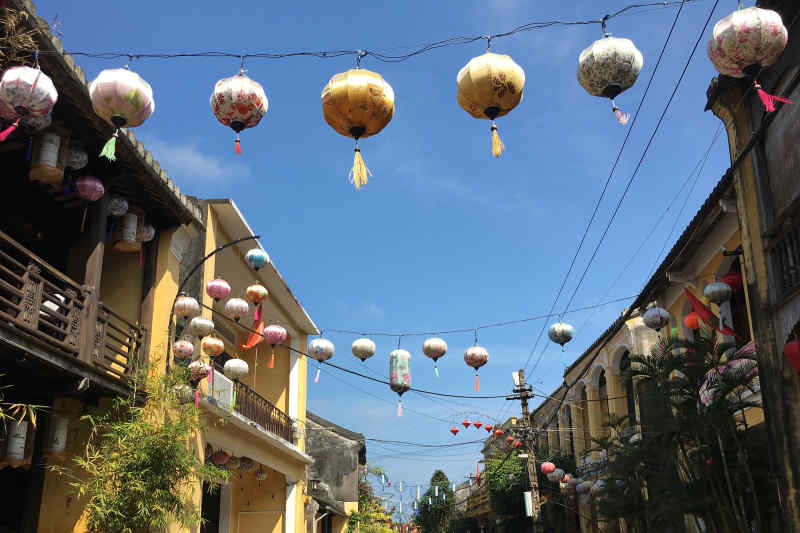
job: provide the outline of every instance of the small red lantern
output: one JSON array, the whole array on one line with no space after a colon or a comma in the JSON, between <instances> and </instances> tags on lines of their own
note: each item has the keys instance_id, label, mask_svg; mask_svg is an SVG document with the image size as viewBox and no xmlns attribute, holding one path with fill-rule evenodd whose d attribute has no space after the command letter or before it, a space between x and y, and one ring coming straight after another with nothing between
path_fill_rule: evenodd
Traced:
<instances>
[{"instance_id":1,"label":"small red lantern","mask_svg":"<svg viewBox=\"0 0 800 533\"><path fill-rule=\"evenodd\" d=\"M502 436L504 433L505 432L501 429L498 429L494 431L494 435L498 437Z\"/></svg>"},{"instance_id":2,"label":"small red lantern","mask_svg":"<svg viewBox=\"0 0 800 533\"><path fill-rule=\"evenodd\" d=\"M684 319L684 323L686 327L692 330L697 330L699 327L699 317L697 313L693 311L687 314Z\"/></svg>"},{"instance_id":3,"label":"small red lantern","mask_svg":"<svg viewBox=\"0 0 800 533\"><path fill-rule=\"evenodd\" d=\"M512 444L514 441L513 437L509 436L505 439L508 444Z\"/></svg>"},{"instance_id":4,"label":"small red lantern","mask_svg":"<svg viewBox=\"0 0 800 533\"><path fill-rule=\"evenodd\" d=\"M555 471L555 465L551 462L545 462L541 464L540 469L543 474L547 475Z\"/></svg>"},{"instance_id":5,"label":"small red lantern","mask_svg":"<svg viewBox=\"0 0 800 533\"><path fill-rule=\"evenodd\" d=\"M741 291L743 287L743 280L741 272L731 272L722 277L721 281L726 284L730 286L733 291L736 292Z\"/></svg>"},{"instance_id":6,"label":"small red lantern","mask_svg":"<svg viewBox=\"0 0 800 533\"><path fill-rule=\"evenodd\" d=\"M468 428L472 423L470 420L466 419L464 419L461 424L466 428Z\"/></svg>"},{"instance_id":7,"label":"small red lantern","mask_svg":"<svg viewBox=\"0 0 800 533\"><path fill-rule=\"evenodd\" d=\"M566 473L561 481L562 483L566 483L569 482L570 478L570 475Z\"/></svg>"},{"instance_id":8,"label":"small red lantern","mask_svg":"<svg viewBox=\"0 0 800 533\"><path fill-rule=\"evenodd\" d=\"M472 424L477 428L480 429L482 426L483 425L481 421L476 421Z\"/></svg>"},{"instance_id":9,"label":"small red lantern","mask_svg":"<svg viewBox=\"0 0 800 533\"><path fill-rule=\"evenodd\" d=\"M461 430L455 426L454 426L450 428L450 432L455 436Z\"/></svg>"},{"instance_id":10,"label":"small red lantern","mask_svg":"<svg viewBox=\"0 0 800 533\"><path fill-rule=\"evenodd\" d=\"M490 424L486 424L484 427L485 430L489 433L491 433L494 427Z\"/></svg>"},{"instance_id":11,"label":"small red lantern","mask_svg":"<svg viewBox=\"0 0 800 533\"><path fill-rule=\"evenodd\" d=\"M521 448L522 446L522 442L519 440L515 440L513 443L513 447L516 448Z\"/></svg>"},{"instance_id":12,"label":"small red lantern","mask_svg":"<svg viewBox=\"0 0 800 533\"><path fill-rule=\"evenodd\" d=\"M784 346L783 353L786 358L796 371L800 373L800 341L794 340L789 342Z\"/></svg>"}]
</instances>

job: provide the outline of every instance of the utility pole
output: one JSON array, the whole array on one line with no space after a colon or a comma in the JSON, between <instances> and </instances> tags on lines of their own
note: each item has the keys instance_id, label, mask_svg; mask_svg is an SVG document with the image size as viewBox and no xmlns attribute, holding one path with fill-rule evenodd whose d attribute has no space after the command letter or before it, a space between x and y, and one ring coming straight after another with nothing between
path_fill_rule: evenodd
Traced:
<instances>
[{"instance_id":1,"label":"utility pole","mask_svg":"<svg viewBox=\"0 0 800 533\"><path fill-rule=\"evenodd\" d=\"M514 384L513 395L506 398L508 400L520 400L522 409L521 432L523 436L523 441L527 455L527 468L531 490L533 527L534 533L540 533L542 530L540 520L540 504L538 484L538 478L536 469L534 433L530 423L530 418L528 406L528 399L532 397L532 387L526 385L524 371L525 370L521 369L512 373Z\"/></svg>"}]
</instances>

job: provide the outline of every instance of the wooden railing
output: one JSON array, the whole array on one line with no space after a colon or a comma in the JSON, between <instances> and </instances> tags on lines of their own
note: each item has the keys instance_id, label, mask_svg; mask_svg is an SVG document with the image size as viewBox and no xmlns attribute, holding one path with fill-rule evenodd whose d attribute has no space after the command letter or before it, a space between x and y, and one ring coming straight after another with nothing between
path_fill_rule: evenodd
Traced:
<instances>
[{"instance_id":1,"label":"wooden railing","mask_svg":"<svg viewBox=\"0 0 800 533\"><path fill-rule=\"evenodd\" d=\"M780 293L785 295L800 287L800 227L795 226L773 241L770 245L772 256L778 275L777 285Z\"/></svg>"},{"instance_id":2,"label":"wooden railing","mask_svg":"<svg viewBox=\"0 0 800 533\"><path fill-rule=\"evenodd\" d=\"M4 233L0 231L0 326L20 330L44 346L64 355L78 359L117 378L128 376L133 372L144 334L142 328L122 318L98 300L94 294L42 260ZM97 316L92 324L87 318Z\"/></svg>"}]
</instances>

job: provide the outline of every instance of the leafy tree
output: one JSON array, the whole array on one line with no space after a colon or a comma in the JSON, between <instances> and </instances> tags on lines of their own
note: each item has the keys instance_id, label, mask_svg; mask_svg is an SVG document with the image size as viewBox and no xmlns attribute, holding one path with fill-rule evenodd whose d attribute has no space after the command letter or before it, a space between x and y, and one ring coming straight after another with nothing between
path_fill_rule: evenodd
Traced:
<instances>
[{"instance_id":1,"label":"leafy tree","mask_svg":"<svg viewBox=\"0 0 800 533\"><path fill-rule=\"evenodd\" d=\"M56 466L51 469L70 477L80 497L87 497L88 529L94 531L129 533L146 533L164 529L173 521L183 527L193 527L201 522L200 510L193 505L191 493L197 481L208 482L214 489L228 474L202 462L194 443L203 427L203 422L193 403L185 403L185 369L178 368L163 377L148 375L145 368L134 380L133 395L113 398L110 409L96 415L87 415L81 418L89 425L89 438L83 454L74 459L79 472Z\"/></svg>"},{"instance_id":2,"label":"leafy tree","mask_svg":"<svg viewBox=\"0 0 800 533\"><path fill-rule=\"evenodd\" d=\"M370 474L380 476L384 471L379 467L374 466L370 467L363 467L359 483L359 510L350 514L348 520L348 533L359 531L365 533L391 533L391 516L386 512L383 500L376 496L371 485L367 480L367 475Z\"/></svg>"},{"instance_id":3,"label":"leafy tree","mask_svg":"<svg viewBox=\"0 0 800 533\"><path fill-rule=\"evenodd\" d=\"M468 517L464 512L455 512L451 518L447 528L447 533L476 533L480 532L480 524L474 517Z\"/></svg>"},{"instance_id":4,"label":"leafy tree","mask_svg":"<svg viewBox=\"0 0 800 533\"><path fill-rule=\"evenodd\" d=\"M451 518L454 514L455 510L454 494L451 488L449 480L443 471L437 469L432 476L428 490L422 495L415 521L415 523L422 533L446 533Z\"/></svg>"}]
</instances>

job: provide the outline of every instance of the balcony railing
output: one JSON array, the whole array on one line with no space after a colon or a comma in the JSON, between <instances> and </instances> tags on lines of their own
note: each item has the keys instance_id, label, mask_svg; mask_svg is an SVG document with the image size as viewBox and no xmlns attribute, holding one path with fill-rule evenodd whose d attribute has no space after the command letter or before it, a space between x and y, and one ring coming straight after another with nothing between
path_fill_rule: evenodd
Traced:
<instances>
[{"instance_id":1,"label":"balcony railing","mask_svg":"<svg viewBox=\"0 0 800 533\"><path fill-rule=\"evenodd\" d=\"M239 414L257 424L265 430L278 436L291 443L296 444L293 419L286 414L247 385L239 381L233 381L224 376L222 367L215 363L211 394L217 406L225 408L230 406Z\"/></svg>"},{"instance_id":2,"label":"balcony railing","mask_svg":"<svg viewBox=\"0 0 800 533\"><path fill-rule=\"evenodd\" d=\"M787 294L800 287L800 226L795 226L776 239L770 246L775 267L777 271L778 279L778 284L781 294Z\"/></svg>"},{"instance_id":3,"label":"balcony railing","mask_svg":"<svg viewBox=\"0 0 800 533\"><path fill-rule=\"evenodd\" d=\"M69 357L75 358L115 378L127 377L133 372L144 335L142 328L124 319L98 300L94 294L42 260L4 233L0 231L0 327L21 331L34 339L38 344Z\"/></svg>"}]
</instances>

